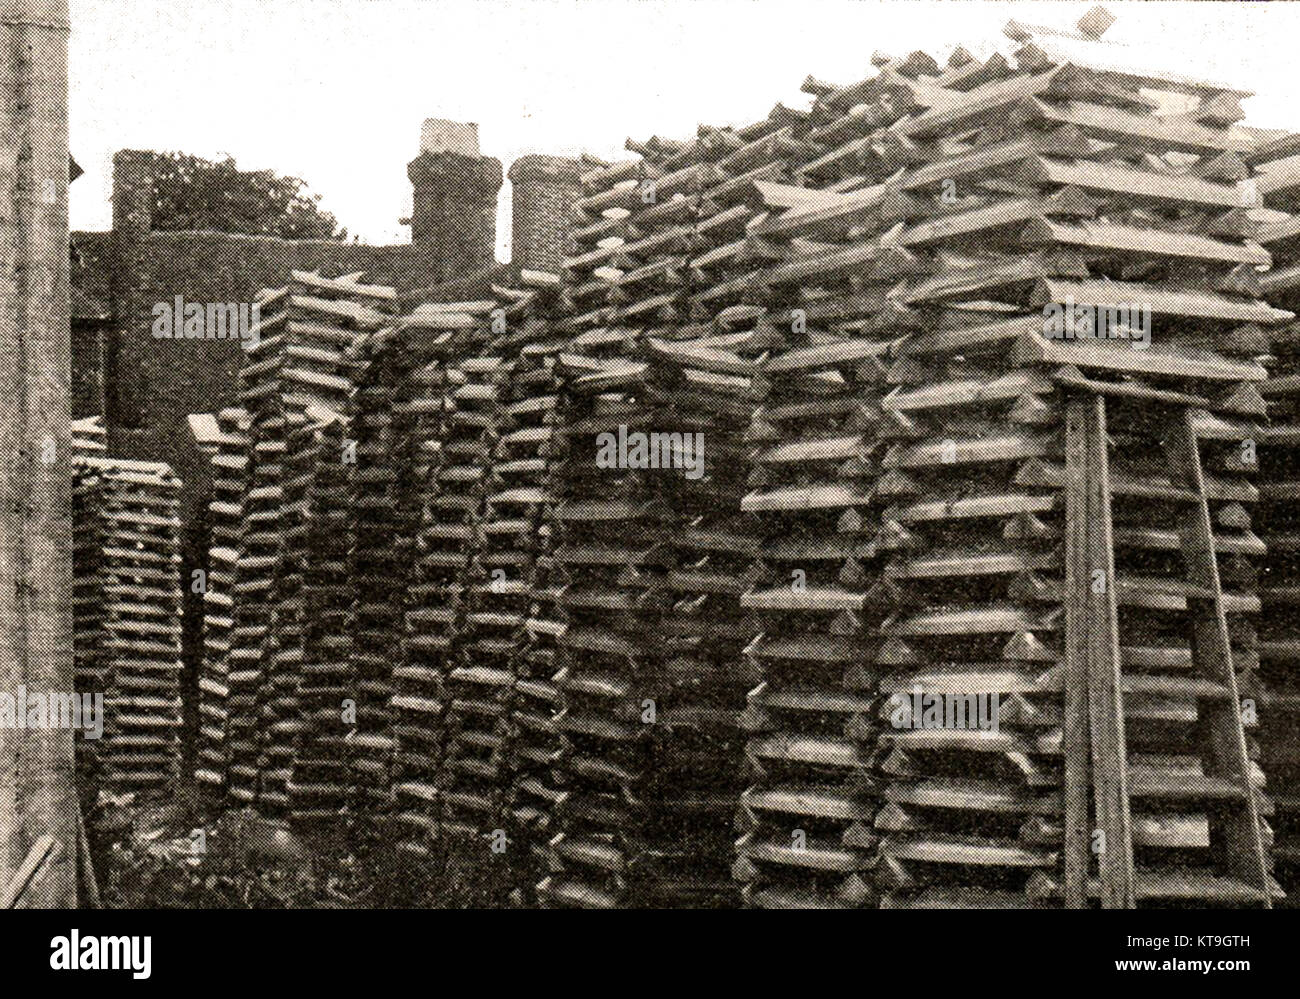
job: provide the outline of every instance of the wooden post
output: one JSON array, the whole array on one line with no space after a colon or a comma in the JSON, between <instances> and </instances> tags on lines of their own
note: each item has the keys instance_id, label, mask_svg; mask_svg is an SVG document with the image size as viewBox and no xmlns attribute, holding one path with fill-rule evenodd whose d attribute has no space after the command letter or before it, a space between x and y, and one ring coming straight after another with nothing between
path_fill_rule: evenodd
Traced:
<instances>
[{"instance_id":1,"label":"wooden post","mask_svg":"<svg viewBox=\"0 0 1300 999\"><path fill-rule=\"evenodd\" d=\"M0 164L0 234L0 486L0 691L16 697L21 686L31 694L71 693L75 687L72 654L71 474L67 86L67 0L0 0L2 87L7 98L1 111L4 156ZM0 885L11 881L42 836L51 837L59 849L27 885L22 905L65 908L76 904L77 814L72 730L0 728Z\"/></svg>"},{"instance_id":2,"label":"wooden post","mask_svg":"<svg viewBox=\"0 0 1300 999\"><path fill-rule=\"evenodd\" d=\"M1088 591L1091 559L1087 491L1090 397L1080 394L1068 401L1066 432L1067 513L1066 568L1065 582L1067 627L1064 667L1064 800L1065 822L1064 861L1064 902L1068 908L1086 908L1092 826L1089 811L1089 630Z\"/></svg>"}]
</instances>

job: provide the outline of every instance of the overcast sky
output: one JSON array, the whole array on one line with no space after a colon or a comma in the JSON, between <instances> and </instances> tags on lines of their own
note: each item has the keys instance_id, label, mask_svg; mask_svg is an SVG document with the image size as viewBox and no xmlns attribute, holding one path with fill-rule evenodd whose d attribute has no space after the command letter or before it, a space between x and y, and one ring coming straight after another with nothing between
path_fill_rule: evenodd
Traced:
<instances>
[{"instance_id":1,"label":"overcast sky","mask_svg":"<svg viewBox=\"0 0 1300 999\"><path fill-rule=\"evenodd\" d=\"M942 61L958 42L978 54L1009 46L1000 29L1009 18L1061 27L1073 25L1094 3L869 0L366 0L71 0L71 146L86 173L70 190L73 229L109 229L111 158L117 148L180 150L212 158L229 152L243 169L267 168L304 178L349 231L373 243L407 242L411 192L404 165L417 154L420 122L429 116L479 122L482 150L505 164L528 151L621 158L626 137L690 136L699 124L744 124L766 115L776 100L807 103L797 88L807 74L840 84L868 76L873 50L902 55L920 48ZM1300 3L1107 2L1118 19L1105 39L1148 47L1152 63L1256 91L1246 106L1249 124L1300 130ZM508 257L508 182L499 207L498 256Z\"/></svg>"}]
</instances>

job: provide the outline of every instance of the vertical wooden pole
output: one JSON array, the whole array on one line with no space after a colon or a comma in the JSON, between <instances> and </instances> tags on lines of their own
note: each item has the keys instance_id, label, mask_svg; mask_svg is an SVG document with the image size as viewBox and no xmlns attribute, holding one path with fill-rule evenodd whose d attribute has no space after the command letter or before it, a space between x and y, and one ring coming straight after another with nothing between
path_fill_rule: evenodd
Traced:
<instances>
[{"instance_id":1,"label":"vertical wooden pole","mask_svg":"<svg viewBox=\"0 0 1300 999\"><path fill-rule=\"evenodd\" d=\"M30 694L72 693L75 685L72 657L71 479L67 84L67 0L0 0L2 123L0 173L3 208L0 225L0 470L0 691L16 697L21 686ZM61 848L28 887L21 905L61 907L76 905L77 814L72 730L47 728L0 730L0 884L9 880L39 837L50 836Z\"/></svg>"},{"instance_id":2,"label":"vertical wooden pole","mask_svg":"<svg viewBox=\"0 0 1300 999\"><path fill-rule=\"evenodd\" d=\"M1083 395L1069 399L1066 415L1066 557L1065 576L1066 638L1064 666L1064 904L1069 908L1086 908L1092 826L1089 814L1090 769L1089 764L1088 632L1089 620L1087 591L1090 581L1090 536L1087 501L1089 398Z\"/></svg>"},{"instance_id":3,"label":"vertical wooden pole","mask_svg":"<svg viewBox=\"0 0 1300 999\"><path fill-rule=\"evenodd\" d=\"M1106 413L1104 397L1096 396L1089 400L1087 412L1086 494L1089 556L1087 589L1090 737L1092 752L1094 802L1105 838L1099 857L1102 907L1131 909L1136 907L1136 882L1132 844L1127 751L1121 673Z\"/></svg>"}]
</instances>

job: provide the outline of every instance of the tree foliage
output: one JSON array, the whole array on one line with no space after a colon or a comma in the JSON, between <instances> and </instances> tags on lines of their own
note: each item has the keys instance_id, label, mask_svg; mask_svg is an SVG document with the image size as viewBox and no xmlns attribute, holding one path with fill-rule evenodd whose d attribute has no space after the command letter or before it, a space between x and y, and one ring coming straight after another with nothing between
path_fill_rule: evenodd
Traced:
<instances>
[{"instance_id":1,"label":"tree foliage","mask_svg":"<svg viewBox=\"0 0 1300 999\"><path fill-rule=\"evenodd\" d=\"M346 239L347 230L339 228L335 216L319 207L320 195L311 193L302 178L283 177L270 170L248 171L239 170L234 159L228 156L216 162L180 152L154 153L153 172L153 229L162 231L205 230L298 239Z\"/></svg>"}]
</instances>

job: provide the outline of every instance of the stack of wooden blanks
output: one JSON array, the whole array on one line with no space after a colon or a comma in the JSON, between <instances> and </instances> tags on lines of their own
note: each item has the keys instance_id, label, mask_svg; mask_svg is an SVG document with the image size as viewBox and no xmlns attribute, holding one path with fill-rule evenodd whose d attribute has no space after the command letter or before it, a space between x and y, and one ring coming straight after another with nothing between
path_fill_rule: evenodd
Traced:
<instances>
[{"instance_id":1,"label":"stack of wooden blanks","mask_svg":"<svg viewBox=\"0 0 1300 999\"><path fill-rule=\"evenodd\" d=\"M250 443L243 511L243 528L235 574L235 618L227 679L229 688L229 794L234 804L252 806L258 799L259 778L267 763L263 754L264 702L270 681L270 662L274 647L273 627L275 574L281 547L281 486L285 445L285 423L279 399L281 389L276 375L289 317L289 288L262 291L257 298L261 313L256 344L250 342L241 377L240 402L248 417Z\"/></svg>"},{"instance_id":2,"label":"stack of wooden blanks","mask_svg":"<svg viewBox=\"0 0 1300 999\"><path fill-rule=\"evenodd\" d=\"M863 176L835 174L827 154L848 138L855 141L902 114L882 99L885 91L846 91L809 82L818 98L809 114L793 116L779 108L747 134L780 124L781 173L749 177L742 192L740 237L706 248L691 259L690 318L709 321L702 330L683 327L662 338L682 341L676 353L698 346L696 364L717 377L749 377L747 392L761 403L739 439L751 449L740 464L753 467L741 508L753 517L733 522L755 541L762 540L740 602L759 618L741 668L759 680L741 720L751 737L745 756L750 785L741 798L735 875L749 904L772 907L863 905L874 901L867 873L874 864L872 748L858 745L872 731L876 674L860 662L875 650L868 633L873 611L865 601L876 562L870 456L892 316L881 316L884 288L909 270L907 256L884 253L860 232L880 201L880 192L847 195L867 182ZM718 366L728 354L754 359L734 367ZM788 172L809 186L794 187L774 181ZM825 198L814 186L833 188Z\"/></svg>"},{"instance_id":3,"label":"stack of wooden blanks","mask_svg":"<svg viewBox=\"0 0 1300 999\"><path fill-rule=\"evenodd\" d=\"M555 549L549 583L560 588L557 605L565 624L557 649L555 683L564 700L555 722L564 739L566 793L556 812L556 832L550 842L550 873L537 887L538 900L545 906L611 908L644 902L637 891L656 858L643 852L648 790L654 788L653 751L657 705L663 698L661 661L664 651L656 624L671 599L664 585L672 556L665 539L670 516L661 494L664 473L600 452L596 436L652 432L660 420L645 386L646 364L630 358L626 340L616 332L597 329L576 334L559 362L565 380L560 421L568 438L563 461L556 466L558 501L551 512Z\"/></svg>"},{"instance_id":4,"label":"stack of wooden blanks","mask_svg":"<svg viewBox=\"0 0 1300 999\"><path fill-rule=\"evenodd\" d=\"M554 275L522 272L519 279L526 297L515 299L524 309L494 349L511 356L510 428L499 440L491 474L484 537L491 547L499 514L505 512L503 535L514 539L506 561L519 563L516 575L507 567L507 579L516 578L527 585L526 602L507 589L497 599L523 615L523 634L513 662L512 740L510 750L510 833L531 872L523 878L525 891L531 893L546 865L556 808L564 796L563 739L555 720L564 702L554 679L558 669L558 645L565 628L558 605L564 589L556 580L555 546L550 524L556 501L556 467L568 442L559 428L560 380L555 363L565 342L555 334L556 299Z\"/></svg>"},{"instance_id":5,"label":"stack of wooden blanks","mask_svg":"<svg viewBox=\"0 0 1300 999\"><path fill-rule=\"evenodd\" d=\"M103 418L99 416L93 416L72 421L72 437L74 454L88 456L107 456L107 433Z\"/></svg>"},{"instance_id":6,"label":"stack of wooden blanks","mask_svg":"<svg viewBox=\"0 0 1300 999\"><path fill-rule=\"evenodd\" d=\"M880 879L889 905L1017 905L1054 898L1062 838L1060 657L1065 637L1060 552L1063 476L1062 391L1117 397L1115 480L1115 515L1121 638L1132 695L1124 699L1132 767L1191 774L1201 763L1195 738L1199 688L1171 671L1188 668L1186 600L1174 514L1140 485L1171 474L1138 442L1162 435L1171 407L1194 405L1202 439L1227 443L1261 413L1257 391L1244 386L1263 372L1238 356L1251 353L1252 325L1286 318L1260 301L1257 267L1268 262L1245 209L1243 141L1229 126L1241 117L1237 94L1179 84L1196 105L1183 119L1159 118L1145 89L1160 82L1056 61L1040 52L1022 61L1023 75L956 94L928 92L929 109L888 126L878 141L902 172L884 183L879 219L881 249L912 254L932 270L890 291L892 303L923 318L926 330L909 335L890 374L900 388L884 402L894 443L881 461L895 504L885 514L884 531L901 541L886 571L893 611L882 630L881 665L897 669L881 688L906 709L910 691L964 698L999 698L997 730L928 726L904 710L899 731L885 731L888 808L876 819L882 833ZM1192 793L1172 805L1155 779L1149 796L1135 800L1134 832L1149 902L1188 900L1191 881L1160 872L1204 862L1212 807ZM1246 552L1255 542L1241 531L1249 484L1224 480L1215 508L1229 550ZM1110 310L1109 339L1079 326ZM1237 622L1241 663L1251 662L1250 627ZM1243 590L1224 603L1248 613L1255 598ZM1250 589L1245 567L1233 581Z\"/></svg>"},{"instance_id":7,"label":"stack of wooden blanks","mask_svg":"<svg viewBox=\"0 0 1300 999\"><path fill-rule=\"evenodd\" d=\"M739 512L748 466L744 433L757 392L753 359L781 341L761 304L773 296L763 275L808 249L801 242L790 248L749 234L749 228L766 218L752 196L754 187L792 188L777 183L821 151L808 137L811 116L778 105L765 120L740 129L703 127L694 140L627 142L644 160L599 169L582 178L588 195L579 201L578 240L596 247L565 262L570 301L586 342L611 347L622 341L652 364L645 381L654 403L665 415L661 431L693 442L698 432L707 440L702 479L671 472L659 485L671 529L663 617L657 628L667 639L659 679L664 695L658 711L683 720L656 729L657 769L673 775L653 787L657 823L645 854L657 856L662 904L720 904L733 897L722 871L731 849L722 846L714 816L731 810L739 789L722 772L740 772L739 734L734 726L742 692L760 673L757 662L740 654L758 626L741 608L739 598L763 569L756 564L759 524Z\"/></svg>"},{"instance_id":8,"label":"stack of wooden blanks","mask_svg":"<svg viewBox=\"0 0 1300 999\"><path fill-rule=\"evenodd\" d=\"M509 674L508 718L503 730L505 794L504 830L508 833L509 885L529 894L543 871L555 807L564 792L559 764L564 744L554 721L561 702L555 685L557 625L549 573L552 550L547 514L555 504L553 468L562 439L556 432L560 388L554 360L563 343L552 328L558 302L559 280L553 275L521 269L513 288L495 287L494 334L486 353L502 358L499 402L502 418L488 466L484 512L480 521L479 552L470 567L464 640L458 669L479 663ZM452 688L460 681L453 670Z\"/></svg>"},{"instance_id":9,"label":"stack of wooden blanks","mask_svg":"<svg viewBox=\"0 0 1300 999\"><path fill-rule=\"evenodd\" d=\"M444 719L444 754L439 785L442 830L447 836L463 838L502 836L509 780L506 759L513 691L513 657L522 643L522 616L517 605L526 585L510 572L497 546L509 525L500 518L508 503L500 498L494 506L493 539L485 538L485 504L492 456L509 420L505 407L511 372L510 362L494 353L453 359L449 372L451 382L442 451L444 460L435 477L438 494L432 505L442 516L456 517L468 540L461 550L468 558L457 587L464 614L452 639L454 653L446 679L447 709ZM491 600L513 592L516 601Z\"/></svg>"},{"instance_id":10,"label":"stack of wooden blanks","mask_svg":"<svg viewBox=\"0 0 1300 999\"><path fill-rule=\"evenodd\" d=\"M692 314L708 319L717 313L710 296L698 297L713 280L702 271L750 259L743 226L755 213L745 202L752 182L786 179L791 159L809 155L813 148L793 136L803 116L778 105L767 119L743 129L702 127L696 140L678 143L656 138L643 143L628 140L628 148L645 156L591 171L582 178L585 195L574 203L575 241L586 250L564 261L565 301L583 327L616 324L634 329L675 323Z\"/></svg>"},{"instance_id":11,"label":"stack of wooden blanks","mask_svg":"<svg viewBox=\"0 0 1300 999\"><path fill-rule=\"evenodd\" d=\"M880 620L879 561L892 542L881 536L874 484L880 466L876 438L888 340L835 330L828 324L805 327L800 313L787 341L764 360L756 383L764 395L746 434L754 470L741 508L760 520L761 548L754 585L740 601L759 616L760 630L745 652L762 679L750 693L742 723L751 736L745 754L750 785L742 795L735 872L749 905L767 908L863 906L876 901L870 880L877 838L871 823L878 806L879 783L873 772L878 646L872 625Z\"/></svg>"},{"instance_id":12,"label":"stack of wooden blanks","mask_svg":"<svg viewBox=\"0 0 1300 999\"><path fill-rule=\"evenodd\" d=\"M305 728L300 694L303 678L305 623L303 565L312 557L301 546L313 537L306 519L311 505L305 501L303 464L310 460L291 452L291 448L311 447L311 436L298 433L310 422L322 422L307 414L315 407L332 414L348 407L352 388L351 352L362 335L383 325L389 306L395 296L391 289L359 284L355 275L334 279L293 271L291 286L262 296L262 321L241 374L241 401L252 417L253 464L237 598L237 615L246 614L245 645L237 650L256 679L256 698L251 726L244 726L237 739L243 758L232 767L232 793L240 800L252 800L267 813L286 813L293 807L288 788L297 747ZM286 483L294 492L294 503L286 501Z\"/></svg>"},{"instance_id":13,"label":"stack of wooden blanks","mask_svg":"<svg viewBox=\"0 0 1300 999\"><path fill-rule=\"evenodd\" d=\"M759 554L758 524L739 512L749 466L745 434L753 409L754 360L741 354L755 352L752 316L735 317L739 328L730 328L726 317L706 328L710 334L672 340L649 337L645 342L651 397L668 417L668 453L680 456L676 468L661 472L673 522L666 542L670 557L664 588L669 599L658 625L664 646L661 697L655 708L654 783L647 791L651 822L642 833L655 861L655 904L676 906L736 906L739 886L731 879L735 818L743 785L743 735L738 721L748 691L758 681L757 671L743 653L758 628L741 606L741 596L752 583Z\"/></svg>"},{"instance_id":14,"label":"stack of wooden blanks","mask_svg":"<svg viewBox=\"0 0 1300 999\"><path fill-rule=\"evenodd\" d=\"M102 734L98 740L79 739L78 746L83 752L82 771L95 776L97 786L113 794L134 793L162 798L176 790L181 764L180 632L181 602L179 512L181 482L165 463L78 456L74 460L75 651L78 692L102 694ZM82 717L83 732L93 719Z\"/></svg>"},{"instance_id":15,"label":"stack of wooden blanks","mask_svg":"<svg viewBox=\"0 0 1300 999\"><path fill-rule=\"evenodd\" d=\"M395 605L401 615L401 654L390 667L392 692L387 707L393 742L394 833L399 851L419 861L428 861L441 834L440 784L445 740L444 719L448 701L447 678L453 667L454 641L464 618L463 586L477 542L478 497L465 494L477 484L449 468L473 468L473 462L447 453L454 393L465 377L453 369L453 357L471 357L481 349L485 319L496 306L495 301L421 304L398 320L395 338L389 348L390 377L395 379L392 407L406 432L401 474L412 496L407 529L414 540L401 594Z\"/></svg>"},{"instance_id":16,"label":"stack of wooden blanks","mask_svg":"<svg viewBox=\"0 0 1300 999\"><path fill-rule=\"evenodd\" d=\"M251 417L243 410L233 406L217 413L216 451L210 458L212 470L212 497L208 505L211 531L203 621L203 657L198 684L199 720L195 778L205 795L217 803L225 799L230 761L229 746L232 687L230 680L239 556L244 528L244 508L249 485Z\"/></svg>"},{"instance_id":17,"label":"stack of wooden blanks","mask_svg":"<svg viewBox=\"0 0 1300 999\"><path fill-rule=\"evenodd\" d=\"M1259 437L1260 497L1257 528L1268 548L1259 592L1263 603L1259 640L1260 675L1264 690L1260 720L1261 761L1275 808L1274 826L1276 875L1292 906L1300 890L1300 709L1300 632L1295 623L1295 608L1300 602L1300 481L1300 323L1271 328L1270 379L1260 387L1268 405L1269 424ZM1249 159L1264 171L1257 184L1270 215L1259 240L1274 256L1274 267L1262 276L1263 292L1271 304L1295 310L1300 294L1300 139L1290 136L1259 146Z\"/></svg>"},{"instance_id":18,"label":"stack of wooden blanks","mask_svg":"<svg viewBox=\"0 0 1300 999\"><path fill-rule=\"evenodd\" d=\"M277 654L285 666L283 712L277 712L275 746L287 750L282 792L293 814L317 819L337 815L345 800L358 811L353 794L369 805L372 790L383 796L382 775L387 772L388 744L371 732L383 730L388 687L381 676L377 692L368 684L363 649L370 638L370 619L360 598L370 580L358 582L357 549L368 554L376 536L368 511L358 500L374 473L373 451L356 430L366 419L365 394L371 387L366 348L376 340L382 340L396 310L396 292L390 287L363 283L360 273L330 278L294 270L285 348L281 547L277 576Z\"/></svg>"},{"instance_id":19,"label":"stack of wooden blanks","mask_svg":"<svg viewBox=\"0 0 1300 999\"><path fill-rule=\"evenodd\" d=\"M286 462L285 513L295 521L286 532L286 560L300 577L303 624L300 705L303 726L295 750L293 772L288 786L294 821L336 820L351 801L353 791L346 736L352 727L347 708L354 688L351 660L350 617L353 595L347 576L350 549L349 460L346 420L337 413L314 404L306 410L308 422L290 432Z\"/></svg>"}]
</instances>

